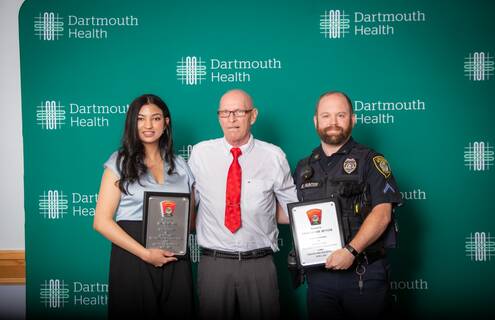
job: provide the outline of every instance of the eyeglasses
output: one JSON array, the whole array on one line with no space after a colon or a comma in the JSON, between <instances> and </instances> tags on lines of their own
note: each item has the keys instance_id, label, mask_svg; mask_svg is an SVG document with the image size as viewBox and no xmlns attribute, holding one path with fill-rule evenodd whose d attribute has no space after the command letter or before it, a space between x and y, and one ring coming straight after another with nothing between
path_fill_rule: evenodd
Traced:
<instances>
[{"instance_id":1,"label":"eyeglasses","mask_svg":"<svg viewBox=\"0 0 495 320\"><path fill-rule=\"evenodd\" d=\"M254 110L255 109L241 110L243 109L239 109L231 111L227 110L218 110L217 113L220 118L229 118L232 113L235 117L242 117L246 116L246 114Z\"/></svg>"}]
</instances>

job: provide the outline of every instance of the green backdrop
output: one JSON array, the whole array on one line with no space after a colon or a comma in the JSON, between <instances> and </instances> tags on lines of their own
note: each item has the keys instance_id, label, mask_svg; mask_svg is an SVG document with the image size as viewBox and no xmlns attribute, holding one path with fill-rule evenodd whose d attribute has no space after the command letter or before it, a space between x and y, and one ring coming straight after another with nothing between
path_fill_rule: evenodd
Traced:
<instances>
[{"instance_id":1,"label":"green backdrop","mask_svg":"<svg viewBox=\"0 0 495 320\"><path fill-rule=\"evenodd\" d=\"M25 183L27 286L27 316L58 318L70 316L105 316L110 243L91 228L103 163L119 145L127 104L142 92L160 94L171 108L176 151L186 157L191 144L222 135L215 113L220 95L230 88L241 88L251 93L260 113L253 135L282 147L292 167L318 144L312 118L317 97L326 90L344 90L352 98L358 118L354 138L386 154L406 201L398 213L401 245L390 254L393 265L392 290L397 309L411 317L460 316L495 313L493 307L495 244L495 206L493 202L494 162L494 57L495 5L490 1L366 1L362 0L274 1L164 1L26 0L20 11L20 36ZM285 261L292 242L287 226L283 226L280 239L281 252L276 254L283 318L305 318L305 287L292 290ZM192 236L192 258L197 262L198 252Z\"/></svg>"}]
</instances>

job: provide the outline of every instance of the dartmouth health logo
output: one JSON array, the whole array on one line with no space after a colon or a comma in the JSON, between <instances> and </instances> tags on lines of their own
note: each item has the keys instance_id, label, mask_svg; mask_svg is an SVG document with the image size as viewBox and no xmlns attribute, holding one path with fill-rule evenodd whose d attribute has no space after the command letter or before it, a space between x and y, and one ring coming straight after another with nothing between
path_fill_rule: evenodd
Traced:
<instances>
[{"instance_id":1,"label":"dartmouth health logo","mask_svg":"<svg viewBox=\"0 0 495 320\"><path fill-rule=\"evenodd\" d=\"M200 56L183 56L176 62L176 78L183 86L198 86L207 83L242 83L255 81L255 78L263 73L268 73L275 72L282 69L282 60L275 58L237 59L239 58L226 59L218 57L204 58Z\"/></svg>"},{"instance_id":2,"label":"dartmouth health logo","mask_svg":"<svg viewBox=\"0 0 495 320\"><path fill-rule=\"evenodd\" d=\"M472 141L474 142L469 142L468 146L464 147L464 165L471 171L489 171L493 165L495 158L495 153L492 145L487 141Z\"/></svg>"},{"instance_id":3,"label":"dartmouth health logo","mask_svg":"<svg viewBox=\"0 0 495 320\"><path fill-rule=\"evenodd\" d=\"M40 285L40 289L39 293L40 303L47 309L51 309L55 311L57 309L62 309L68 306L94 307L99 305L104 306L108 303L108 283L75 281L67 281L63 279L53 278L44 280Z\"/></svg>"},{"instance_id":4,"label":"dartmouth health logo","mask_svg":"<svg viewBox=\"0 0 495 320\"><path fill-rule=\"evenodd\" d=\"M34 32L37 37L41 40L48 41L52 41L59 40L63 36L64 28L64 23L63 18L56 13L52 12L45 12L40 14L34 18Z\"/></svg>"},{"instance_id":5,"label":"dartmouth health logo","mask_svg":"<svg viewBox=\"0 0 495 320\"><path fill-rule=\"evenodd\" d=\"M71 14L72 15L63 16L56 12L48 11L41 12L36 16L34 16L34 23L33 27L35 36L40 40L45 41L56 41L64 38L71 39L108 39L115 31L130 27L135 27L139 26L139 19L133 15L117 16L82 16Z\"/></svg>"},{"instance_id":6,"label":"dartmouth health logo","mask_svg":"<svg viewBox=\"0 0 495 320\"><path fill-rule=\"evenodd\" d=\"M64 106L61 105L59 101L48 100L40 103L36 108L36 119L37 123L42 129L49 130L57 130L61 129L64 124L65 126L66 116L66 112Z\"/></svg>"},{"instance_id":7,"label":"dartmouth health logo","mask_svg":"<svg viewBox=\"0 0 495 320\"><path fill-rule=\"evenodd\" d=\"M350 22L349 15L345 14L345 11L341 10L327 10L320 17L320 33L324 35L325 38L330 39L344 38L349 32L350 26Z\"/></svg>"},{"instance_id":8,"label":"dartmouth health logo","mask_svg":"<svg viewBox=\"0 0 495 320\"><path fill-rule=\"evenodd\" d=\"M362 37L375 36L393 36L398 32L397 27L401 24L407 23L422 22L426 21L426 14L419 10L415 10L407 12L369 12L357 11L351 12L340 9L330 9L320 13L319 26L319 31L325 39L341 39L350 35Z\"/></svg>"},{"instance_id":9,"label":"dartmouth health logo","mask_svg":"<svg viewBox=\"0 0 495 320\"><path fill-rule=\"evenodd\" d=\"M61 219L67 214L68 210L68 202L67 195L65 195L63 191L59 190L44 190L43 194L39 195L38 204L39 214L45 219L56 220Z\"/></svg>"},{"instance_id":10,"label":"dartmouth health logo","mask_svg":"<svg viewBox=\"0 0 495 320\"><path fill-rule=\"evenodd\" d=\"M40 302L48 309L59 309L64 307L69 301L69 287L64 280L58 279L48 279L43 282L40 286Z\"/></svg>"},{"instance_id":11,"label":"dartmouth health logo","mask_svg":"<svg viewBox=\"0 0 495 320\"><path fill-rule=\"evenodd\" d=\"M39 215L45 219L53 221L63 219L67 216L79 218L87 218L91 219L95 213L96 204L98 199L98 193L74 191L72 192L66 192L62 190L53 189L49 189L43 191L38 197L38 209Z\"/></svg>"},{"instance_id":12,"label":"dartmouth health logo","mask_svg":"<svg viewBox=\"0 0 495 320\"><path fill-rule=\"evenodd\" d=\"M125 103L120 104L116 103L96 103L88 101L84 102L74 101L68 101L62 102L57 99L48 99L40 102L35 108L36 114L36 124L43 130L54 132L66 128L74 128L110 127L113 124L119 124L125 118L129 105Z\"/></svg>"},{"instance_id":13,"label":"dartmouth health logo","mask_svg":"<svg viewBox=\"0 0 495 320\"><path fill-rule=\"evenodd\" d=\"M495 64L494 57L488 52L473 52L468 55L464 60L464 74L469 80L474 81L485 81L489 80L493 77L495 68Z\"/></svg>"},{"instance_id":14,"label":"dartmouth health logo","mask_svg":"<svg viewBox=\"0 0 495 320\"><path fill-rule=\"evenodd\" d=\"M465 239L465 252L467 257L469 257L472 262L488 262L492 260L495 256L495 238L491 236L490 232L473 232L468 235Z\"/></svg>"}]
</instances>

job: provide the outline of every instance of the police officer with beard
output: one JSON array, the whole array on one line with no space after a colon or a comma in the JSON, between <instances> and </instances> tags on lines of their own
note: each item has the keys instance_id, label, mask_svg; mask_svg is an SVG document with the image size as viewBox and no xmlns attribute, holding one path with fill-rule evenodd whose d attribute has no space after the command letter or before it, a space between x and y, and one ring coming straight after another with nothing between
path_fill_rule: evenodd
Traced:
<instances>
[{"instance_id":1,"label":"police officer with beard","mask_svg":"<svg viewBox=\"0 0 495 320\"><path fill-rule=\"evenodd\" d=\"M394 208L402 204L401 195L387 161L382 155L355 141L351 136L356 119L349 97L344 92L330 91L321 95L317 104L314 119L315 128L321 139L321 145L312 151L310 156L298 162L294 177L300 202L334 198L339 201L344 234L345 246L327 256L325 267L309 267L304 270L308 281L307 304L310 319L330 318L335 319L374 319L385 315L388 310L390 298L389 289L389 265L385 256L385 249L395 246L396 227L393 216Z\"/></svg>"}]
</instances>

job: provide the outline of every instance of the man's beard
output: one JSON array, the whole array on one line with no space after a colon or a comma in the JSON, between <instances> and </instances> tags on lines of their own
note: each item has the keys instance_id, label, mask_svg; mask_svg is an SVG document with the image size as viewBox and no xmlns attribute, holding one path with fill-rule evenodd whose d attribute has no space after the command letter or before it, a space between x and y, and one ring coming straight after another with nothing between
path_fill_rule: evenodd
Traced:
<instances>
[{"instance_id":1,"label":"man's beard","mask_svg":"<svg viewBox=\"0 0 495 320\"><path fill-rule=\"evenodd\" d=\"M339 126L328 126L324 128L322 128L318 127L318 131L317 129L318 134L323 142L330 145L334 145L336 146L340 145L346 141L349 137L351 135L352 129L352 125L351 127L350 123L346 130ZM334 133L330 134L326 134L329 129L333 129L334 130L336 129L340 131L340 132L336 134Z\"/></svg>"}]
</instances>

